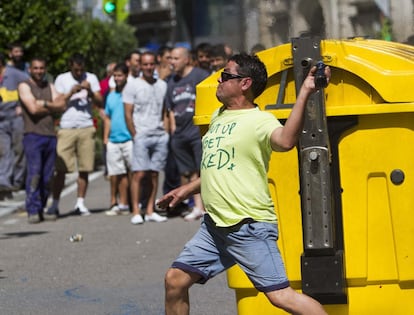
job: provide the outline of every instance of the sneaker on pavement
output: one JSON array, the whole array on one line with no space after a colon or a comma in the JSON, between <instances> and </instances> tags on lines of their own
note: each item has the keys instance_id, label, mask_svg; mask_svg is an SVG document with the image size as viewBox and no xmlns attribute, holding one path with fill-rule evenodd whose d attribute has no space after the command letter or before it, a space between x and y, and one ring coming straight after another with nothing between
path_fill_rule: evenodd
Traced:
<instances>
[{"instance_id":1,"label":"sneaker on pavement","mask_svg":"<svg viewBox=\"0 0 414 315\"><path fill-rule=\"evenodd\" d=\"M135 215L133 215L131 219L131 223L135 225L136 224L140 224L144 223L144 221L141 215L139 214Z\"/></svg>"},{"instance_id":2,"label":"sneaker on pavement","mask_svg":"<svg viewBox=\"0 0 414 315\"><path fill-rule=\"evenodd\" d=\"M129 215L131 212L129 208L120 208L120 214L123 215Z\"/></svg>"},{"instance_id":3,"label":"sneaker on pavement","mask_svg":"<svg viewBox=\"0 0 414 315\"><path fill-rule=\"evenodd\" d=\"M55 221L59 215L59 209L54 207L50 207L48 210L43 213L43 216L45 220L51 221Z\"/></svg>"},{"instance_id":4,"label":"sneaker on pavement","mask_svg":"<svg viewBox=\"0 0 414 315\"><path fill-rule=\"evenodd\" d=\"M113 204L109 210L105 211L105 214L109 216L113 216L120 215L121 213L121 211L118 205L117 204Z\"/></svg>"},{"instance_id":5,"label":"sneaker on pavement","mask_svg":"<svg viewBox=\"0 0 414 315\"><path fill-rule=\"evenodd\" d=\"M160 222L164 222L168 220L166 217L162 216L155 212L154 212L150 215L145 215L145 221L148 222L155 222L159 223Z\"/></svg>"},{"instance_id":6,"label":"sneaker on pavement","mask_svg":"<svg viewBox=\"0 0 414 315\"><path fill-rule=\"evenodd\" d=\"M89 216L91 214L89 210L85 207L83 208L77 207L75 210L75 212L79 214L81 216Z\"/></svg>"},{"instance_id":7,"label":"sneaker on pavement","mask_svg":"<svg viewBox=\"0 0 414 315\"><path fill-rule=\"evenodd\" d=\"M192 211L184 217L184 220L187 221L194 221L199 219L203 216L204 212L198 208L194 207Z\"/></svg>"},{"instance_id":8,"label":"sneaker on pavement","mask_svg":"<svg viewBox=\"0 0 414 315\"><path fill-rule=\"evenodd\" d=\"M29 214L28 216L28 220L29 224L35 224L40 223L41 220L39 215L37 214Z\"/></svg>"}]
</instances>

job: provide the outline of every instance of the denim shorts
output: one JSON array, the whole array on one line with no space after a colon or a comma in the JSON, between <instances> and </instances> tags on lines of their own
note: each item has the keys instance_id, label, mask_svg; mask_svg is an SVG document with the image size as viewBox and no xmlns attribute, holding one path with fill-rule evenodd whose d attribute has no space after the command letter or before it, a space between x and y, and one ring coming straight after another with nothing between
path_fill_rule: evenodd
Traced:
<instances>
[{"instance_id":1,"label":"denim shorts","mask_svg":"<svg viewBox=\"0 0 414 315\"><path fill-rule=\"evenodd\" d=\"M132 171L155 171L159 172L164 170L166 164L168 152L168 144L169 136L167 132L162 135L151 136L143 135L136 135L134 139L133 149L132 166Z\"/></svg>"},{"instance_id":2,"label":"denim shorts","mask_svg":"<svg viewBox=\"0 0 414 315\"><path fill-rule=\"evenodd\" d=\"M216 227L214 223L208 215L205 215L198 231L190 241L185 246L178 258L173 263L171 267L198 274L202 277L198 282L202 284L211 278L224 271L236 264L244 271L257 290L263 292L269 292L285 288L289 286L289 282L287 278L283 262L277 245L278 233L277 225L271 223L259 222L251 220L245 220L239 224L231 227Z\"/></svg>"}]
</instances>

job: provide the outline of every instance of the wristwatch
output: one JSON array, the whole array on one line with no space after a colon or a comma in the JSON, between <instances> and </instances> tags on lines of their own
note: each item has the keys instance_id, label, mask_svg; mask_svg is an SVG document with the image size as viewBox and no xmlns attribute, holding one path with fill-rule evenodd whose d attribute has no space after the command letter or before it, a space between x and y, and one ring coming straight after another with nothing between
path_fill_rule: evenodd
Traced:
<instances>
[{"instance_id":1,"label":"wristwatch","mask_svg":"<svg viewBox=\"0 0 414 315\"><path fill-rule=\"evenodd\" d=\"M43 105L44 108L47 108L48 107L48 103L47 100L44 100Z\"/></svg>"}]
</instances>

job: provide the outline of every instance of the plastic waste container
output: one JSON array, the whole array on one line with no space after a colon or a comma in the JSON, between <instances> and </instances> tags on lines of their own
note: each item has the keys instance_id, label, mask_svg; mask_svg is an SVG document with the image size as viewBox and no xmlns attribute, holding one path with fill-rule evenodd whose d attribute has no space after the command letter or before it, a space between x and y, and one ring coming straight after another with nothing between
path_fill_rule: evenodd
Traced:
<instances>
[{"instance_id":1,"label":"plastic waste container","mask_svg":"<svg viewBox=\"0 0 414 315\"><path fill-rule=\"evenodd\" d=\"M335 217L332 222L335 236L335 250L341 253L343 281L331 281L328 288L316 288L316 292L328 313L339 315L351 314L402 315L414 313L414 47L392 42L358 38L346 40L320 40L320 54L323 61L332 68L331 84L325 89L323 96L326 110L327 131L329 142L329 166L332 176ZM283 256L288 276L294 289L301 291L324 280L324 263L316 262L310 274L306 275L307 261L301 261L307 248L303 209L300 163L298 148L284 153L273 153L268 174L270 190L278 216L280 236L278 244ZM269 111L282 121L289 116L291 105L296 101L293 42L259 52L258 56L267 66L269 80L266 90L256 101L261 109ZM228 271L228 285L235 290L239 315L269 315L286 313L271 306L263 294L258 292L237 265ZM220 105L215 96L219 72L212 75L198 85L194 121L204 132L208 126L211 115ZM336 286L342 286L343 299L336 300L324 299L324 294ZM313 270L322 275L321 279L311 279ZM333 265L339 260L331 259Z\"/></svg>"}]
</instances>

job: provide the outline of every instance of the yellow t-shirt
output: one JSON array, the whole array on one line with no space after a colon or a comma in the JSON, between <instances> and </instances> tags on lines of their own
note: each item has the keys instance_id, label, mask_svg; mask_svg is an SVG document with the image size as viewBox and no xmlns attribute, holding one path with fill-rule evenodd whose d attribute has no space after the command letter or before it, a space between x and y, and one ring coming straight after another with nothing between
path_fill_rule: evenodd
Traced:
<instances>
[{"instance_id":1,"label":"yellow t-shirt","mask_svg":"<svg viewBox=\"0 0 414 315\"><path fill-rule=\"evenodd\" d=\"M268 187L267 171L272 150L270 143L270 136L275 129L282 125L271 113L263 112L257 107L252 109L234 110L226 110L221 113L217 111L213 114L209 129L202 139L203 151L201 166L201 194L205 208L218 227L231 226L246 218L251 218L257 221L277 223L277 219L273 204Z\"/></svg>"}]
</instances>

